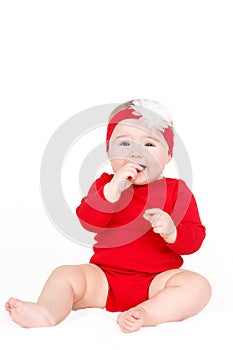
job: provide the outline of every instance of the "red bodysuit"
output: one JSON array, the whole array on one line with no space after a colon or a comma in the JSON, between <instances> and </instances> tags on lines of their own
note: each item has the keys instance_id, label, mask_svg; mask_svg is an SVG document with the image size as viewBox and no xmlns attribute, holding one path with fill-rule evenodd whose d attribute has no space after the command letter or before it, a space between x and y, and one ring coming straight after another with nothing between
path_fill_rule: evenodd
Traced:
<instances>
[{"instance_id":1,"label":"red bodysuit","mask_svg":"<svg viewBox=\"0 0 233 350\"><path fill-rule=\"evenodd\" d=\"M113 176L103 172L101 177L94 182L89 191L87 196L83 198L76 212L83 227L89 231L96 233L94 249L94 253L89 262L96 264L105 272L109 285L109 289L106 307L107 311L125 311L148 299L148 292L151 281L158 273L168 270L181 267L183 260L181 255L193 253L199 249L205 236L205 228L201 223L196 202L193 195L186 185L182 180L163 178L147 185L133 186L123 192L119 200L113 204L106 200L103 193L103 189L106 183L110 182ZM170 215L177 228L177 238L174 244L170 244L153 231L149 222L143 218L144 210L158 207Z\"/></svg>"}]
</instances>

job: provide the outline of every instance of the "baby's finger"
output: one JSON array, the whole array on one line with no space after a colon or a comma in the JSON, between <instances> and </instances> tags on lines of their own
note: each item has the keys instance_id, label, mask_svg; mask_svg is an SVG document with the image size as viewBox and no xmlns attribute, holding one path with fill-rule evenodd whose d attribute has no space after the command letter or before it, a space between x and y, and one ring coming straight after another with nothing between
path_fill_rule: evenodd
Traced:
<instances>
[{"instance_id":1,"label":"baby's finger","mask_svg":"<svg viewBox=\"0 0 233 350\"><path fill-rule=\"evenodd\" d=\"M151 225L153 228L158 227L164 226L164 224L162 220L158 219L156 221L155 219L152 223L151 221Z\"/></svg>"},{"instance_id":2,"label":"baby's finger","mask_svg":"<svg viewBox=\"0 0 233 350\"><path fill-rule=\"evenodd\" d=\"M143 213L145 214L143 215L145 219L147 219L152 224L156 223L160 218L161 220L162 214L161 212L157 212L154 214L147 214Z\"/></svg>"},{"instance_id":3,"label":"baby's finger","mask_svg":"<svg viewBox=\"0 0 233 350\"><path fill-rule=\"evenodd\" d=\"M145 214L152 215L163 211L159 208L152 208L150 209L145 210Z\"/></svg>"},{"instance_id":4,"label":"baby's finger","mask_svg":"<svg viewBox=\"0 0 233 350\"><path fill-rule=\"evenodd\" d=\"M154 208L150 209L145 210L145 212L144 213L147 218L151 218L156 215L158 217L163 211L159 208Z\"/></svg>"},{"instance_id":5,"label":"baby's finger","mask_svg":"<svg viewBox=\"0 0 233 350\"><path fill-rule=\"evenodd\" d=\"M137 177L137 171L136 170L132 170L130 171L129 171L128 175L128 179L131 180L135 180Z\"/></svg>"},{"instance_id":6,"label":"baby's finger","mask_svg":"<svg viewBox=\"0 0 233 350\"><path fill-rule=\"evenodd\" d=\"M153 230L156 234L160 234L160 235L164 234L164 227L162 226L157 227L153 228Z\"/></svg>"},{"instance_id":7,"label":"baby's finger","mask_svg":"<svg viewBox=\"0 0 233 350\"><path fill-rule=\"evenodd\" d=\"M130 168L125 168L123 169L118 173L118 177L123 179L134 178L137 176L137 172L136 169Z\"/></svg>"}]
</instances>

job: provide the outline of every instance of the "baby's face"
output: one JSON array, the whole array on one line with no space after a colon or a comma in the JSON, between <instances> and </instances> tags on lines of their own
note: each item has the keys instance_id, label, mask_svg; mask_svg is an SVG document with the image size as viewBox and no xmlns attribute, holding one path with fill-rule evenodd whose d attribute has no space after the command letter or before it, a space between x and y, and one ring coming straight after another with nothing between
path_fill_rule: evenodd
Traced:
<instances>
[{"instance_id":1,"label":"baby's face","mask_svg":"<svg viewBox=\"0 0 233 350\"><path fill-rule=\"evenodd\" d=\"M170 161L171 157L168 147L163 139L163 137L159 131L156 135L148 130L140 126L140 122L137 120L128 120L119 123L115 128L110 138L108 155L110 160L113 171L115 172L129 162L139 164L145 169L139 173L134 183L136 185L143 185L157 180L161 175L166 164Z\"/></svg>"}]
</instances>

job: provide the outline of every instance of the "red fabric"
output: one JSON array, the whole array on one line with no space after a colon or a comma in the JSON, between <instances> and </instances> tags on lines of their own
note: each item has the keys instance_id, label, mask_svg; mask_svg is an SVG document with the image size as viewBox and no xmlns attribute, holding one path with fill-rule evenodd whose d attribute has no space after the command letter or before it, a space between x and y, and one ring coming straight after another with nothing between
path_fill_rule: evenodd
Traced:
<instances>
[{"instance_id":1,"label":"red fabric","mask_svg":"<svg viewBox=\"0 0 233 350\"><path fill-rule=\"evenodd\" d=\"M148 299L148 293L150 284L153 279L157 274L151 274L135 273L130 271L124 272L126 271L118 269L114 269L105 266L101 268L103 269L108 280L109 286L109 290L107 299L106 304L106 310L113 312L122 312L134 307L138 305Z\"/></svg>"},{"instance_id":2,"label":"red fabric","mask_svg":"<svg viewBox=\"0 0 233 350\"><path fill-rule=\"evenodd\" d=\"M137 119L141 118L141 115L137 116L138 115L131 114L135 111L132 109L126 109L122 110L113 116L108 125L107 129L106 140L106 144L107 150L108 152L108 147L109 141L114 130L118 123L119 123L124 120L129 119Z\"/></svg>"},{"instance_id":3,"label":"red fabric","mask_svg":"<svg viewBox=\"0 0 233 350\"><path fill-rule=\"evenodd\" d=\"M122 311L132 307L132 302L148 299L148 289L151 281L155 275L163 271L181 267L183 263L181 255L193 253L199 249L205 236L205 228L201 223L196 202L193 195L184 182L180 180L165 178L156 181L149 185L133 186L123 192L118 202L110 204L104 197L103 188L114 176L104 173L91 187L87 196L83 198L81 203L76 212L83 227L89 231L96 233L95 239L94 252L90 262L99 265L105 272L110 285L107 306L108 311ZM159 208L167 212L172 218L177 228L177 238L175 244L169 244L152 230L149 222L142 217L144 210L152 208Z\"/></svg>"},{"instance_id":4,"label":"red fabric","mask_svg":"<svg viewBox=\"0 0 233 350\"><path fill-rule=\"evenodd\" d=\"M168 146L172 157L173 154L174 140L174 135L173 131L171 127L167 127L169 128L165 128L163 132L162 133L162 134L164 137L168 145Z\"/></svg>"}]
</instances>

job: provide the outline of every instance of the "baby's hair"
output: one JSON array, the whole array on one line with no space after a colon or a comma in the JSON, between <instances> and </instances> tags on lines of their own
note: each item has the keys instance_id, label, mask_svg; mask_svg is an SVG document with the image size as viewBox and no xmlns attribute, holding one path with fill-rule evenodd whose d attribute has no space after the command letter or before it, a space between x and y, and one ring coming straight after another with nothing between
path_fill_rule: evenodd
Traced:
<instances>
[{"instance_id":1,"label":"baby's hair","mask_svg":"<svg viewBox=\"0 0 233 350\"><path fill-rule=\"evenodd\" d=\"M129 100L129 101L123 103L117 106L111 113L109 117L109 121L113 118L115 114L116 114L122 110L129 108L132 106L133 100Z\"/></svg>"},{"instance_id":2,"label":"baby's hair","mask_svg":"<svg viewBox=\"0 0 233 350\"><path fill-rule=\"evenodd\" d=\"M161 118L167 121L170 126L172 126L173 122L169 112L165 106L161 103L156 101L145 99L133 99L118 105L111 113L108 121L110 121L116 114L125 109L132 108L136 110L143 115L146 110L145 116L150 119L153 120L154 118L149 117L148 112L150 115L149 111L152 111L152 115L153 113L155 114Z\"/></svg>"}]
</instances>

